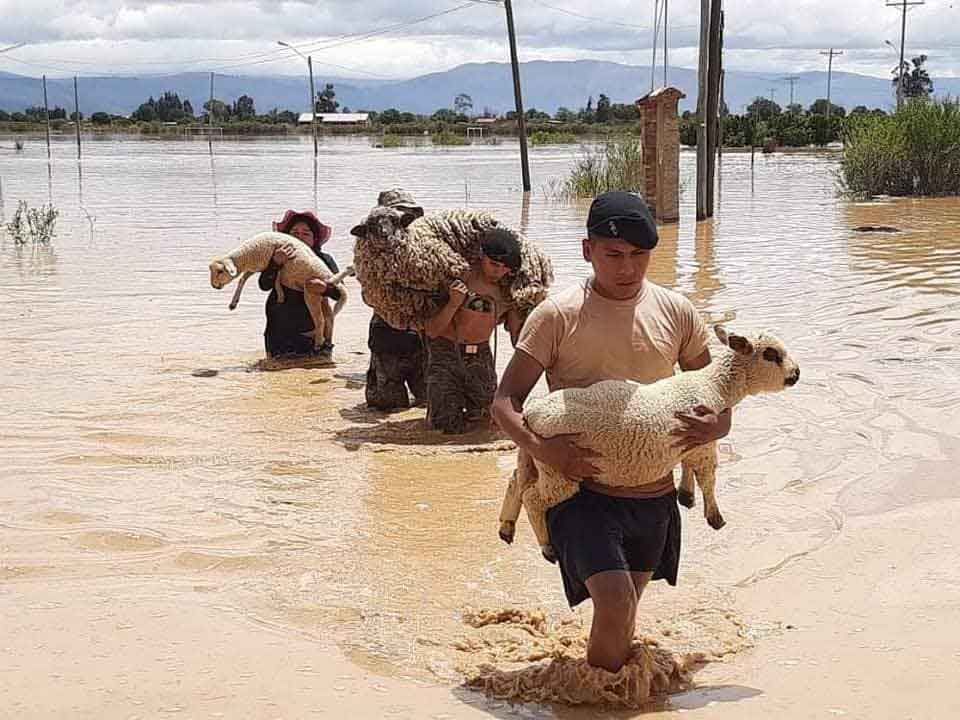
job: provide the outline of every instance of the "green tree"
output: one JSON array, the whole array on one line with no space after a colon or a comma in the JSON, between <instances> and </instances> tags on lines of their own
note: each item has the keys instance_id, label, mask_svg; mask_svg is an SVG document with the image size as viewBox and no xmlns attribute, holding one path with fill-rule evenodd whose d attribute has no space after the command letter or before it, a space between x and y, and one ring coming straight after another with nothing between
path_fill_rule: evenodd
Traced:
<instances>
[{"instance_id":1,"label":"green tree","mask_svg":"<svg viewBox=\"0 0 960 720\"><path fill-rule=\"evenodd\" d=\"M111 119L108 113L102 112L96 112L91 115L90 119L93 124L98 125L107 125L111 123Z\"/></svg>"},{"instance_id":2,"label":"green tree","mask_svg":"<svg viewBox=\"0 0 960 720\"><path fill-rule=\"evenodd\" d=\"M194 118L194 111L192 105L189 100L183 100L183 113L186 118Z\"/></svg>"},{"instance_id":3,"label":"green tree","mask_svg":"<svg viewBox=\"0 0 960 720\"><path fill-rule=\"evenodd\" d=\"M74 122L78 121L77 120L77 116L78 114L75 112L71 112L69 115L69 119ZM82 121L84 117L82 111L79 115L80 122L81 121Z\"/></svg>"},{"instance_id":4,"label":"green tree","mask_svg":"<svg viewBox=\"0 0 960 720\"><path fill-rule=\"evenodd\" d=\"M639 120L639 112L636 106L632 104L625 104L615 103L610 106L612 120L619 121L634 121Z\"/></svg>"},{"instance_id":5,"label":"green tree","mask_svg":"<svg viewBox=\"0 0 960 720\"><path fill-rule=\"evenodd\" d=\"M525 116L527 120L533 121L540 120L551 120L549 113L548 113L532 108L525 112Z\"/></svg>"},{"instance_id":6,"label":"green tree","mask_svg":"<svg viewBox=\"0 0 960 720\"><path fill-rule=\"evenodd\" d=\"M334 85L330 83L326 83L323 91L318 94L315 111L318 113L335 113L340 104L335 100L336 94L334 89Z\"/></svg>"},{"instance_id":7,"label":"green tree","mask_svg":"<svg viewBox=\"0 0 960 720\"><path fill-rule=\"evenodd\" d=\"M465 93L459 93L454 99L453 106L457 114L464 115L469 111L473 109L473 102L471 96Z\"/></svg>"},{"instance_id":8,"label":"green tree","mask_svg":"<svg viewBox=\"0 0 960 720\"><path fill-rule=\"evenodd\" d=\"M205 101L203 107L205 120L212 114L213 120L217 122L228 122L231 117L231 106L228 104L216 99Z\"/></svg>"},{"instance_id":9,"label":"green tree","mask_svg":"<svg viewBox=\"0 0 960 720\"><path fill-rule=\"evenodd\" d=\"M782 111L780 106L770 99L758 96L746 109L748 115L760 121L768 121L781 114Z\"/></svg>"},{"instance_id":10,"label":"green tree","mask_svg":"<svg viewBox=\"0 0 960 720\"><path fill-rule=\"evenodd\" d=\"M249 96L243 93L234 103L232 113L238 120L249 120L255 118L256 114L254 100Z\"/></svg>"},{"instance_id":11,"label":"green tree","mask_svg":"<svg viewBox=\"0 0 960 720\"><path fill-rule=\"evenodd\" d=\"M577 121L577 114L565 107L559 107L553 117L558 121L570 123Z\"/></svg>"},{"instance_id":12,"label":"green tree","mask_svg":"<svg viewBox=\"0 0 960 720\"><path fill-rule=\"evenodd\" d=\"M140 105L131 115L132 119L142 122L152 122L157 119L156 102L151 95L148 100Z\"/></svg>"},{"instance_id":13,"label":"green tree","mask_svg":"<svg viewBox=\"0 0 960 720\"><path fill-rule=\"evenodd\" d=\"M595 115L596 122L601 123L609 123L611 119L611 104L609 99L606 95L601 93L598 98Z\"/></svg>"},{"instance_id":14,"label":"green tree","mask_svg":"<svg viewBox=\"0 0 960 720\"><path fill-rule=\"evenodd\" d=\"M465 119L465 117L448 108L440 108L431 117L432 120L440 122L451 123L457 123L461 117Z\"/></svg>"},{"instance_id":15,"label":"green tree","mask_svg":"<svg viewBox=\"0 0 960 720\"><path fill-rule=\"evenodd\" d=\"M812 103L808 112L812 115L826 115L827 107L827 101L825 98L821 98ZM846 113L846 109L831 102L830 105L830 115L836 117L844 117Z\"/></svg>"},{"instance_id":16,"label":"green tree","mask_svg":"<svg viewBox=\"0 0 960 720\"><path fill-rule=\"evenodd\" d=\"M894 77L892 81L895 90L897 88L900 78L900 73L903 73L903 98L928 98L933 92L933 83L926 70L923 66L928 58L924 53L911 59L913 68L905 61L902 67L893 71Z\"/></svg>"}]
</instances>

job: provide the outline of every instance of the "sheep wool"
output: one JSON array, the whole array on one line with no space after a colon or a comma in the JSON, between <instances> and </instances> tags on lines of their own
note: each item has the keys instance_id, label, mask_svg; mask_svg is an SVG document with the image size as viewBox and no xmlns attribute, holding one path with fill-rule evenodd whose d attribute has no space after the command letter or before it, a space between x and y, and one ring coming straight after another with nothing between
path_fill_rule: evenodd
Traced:
<instances>
[{"instance_id":1,"label":"sheep wool","mask_svg":"<svg viewBox=\"0 0 960 720\"><path fill-rule=\"evenodd\" d=\"M588 387L563 389L526 402L523 418L531 431L545 438L571 433L579 434L578 445L596 451L600 457L591 460L602 472L592 480L604 485L639 486L656 482L682 463L683 473L677 499L689 508L694 504L694 480L699 484L703 496L705 518L715 530L725 525L715 499L716 443L709 443L684 452L675 446L676 413L690 413L700 404L717 411L733 407L747 396L780 391L797 383L800 369L779 339L766 333L749 338L730 334L718 325L717 334L725 346L711 364L701 370L684 372L648 385L618 380L602 381ZM564 476L559 470L533 459L522 451L501 510L501 538L511 543L521 503L525 507L544 554L551 556L545 517L546 510L578 492L578 483Z\"/></svg>"},{"instance_id":2,"label":"sheep wool","mask_svg":"<svg viewBox=\"0 0 960 720\"><path fill-rule=\"evenodd\" d=\"M449 284L466 273L482 257L481 240L486 231L501 224L489 213L467 210L453 210L433 212L418 218L397 208L378 206L372 210L364 222L351 231L355 235L354 264L362 289L363 300L391 325L400 328L419 328L447 302ZM518 234L521 244L521 268L501 281L504 294L515 308L525 314L546 297L547 289L553 280L552 264L536 245Z\"/></svg>"}]
</instances>

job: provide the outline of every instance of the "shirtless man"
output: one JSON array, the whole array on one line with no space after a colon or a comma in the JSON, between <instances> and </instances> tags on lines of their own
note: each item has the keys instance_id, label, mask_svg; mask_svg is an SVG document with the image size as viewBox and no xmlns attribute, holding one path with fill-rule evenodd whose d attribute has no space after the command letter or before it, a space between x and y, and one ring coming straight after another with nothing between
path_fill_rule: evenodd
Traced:
<instances>
[{"instance_id":1,"label":"shirtless man","mask_svg":"<svg viewBox=\"0 0 960 720\"><path fill-rule=\"evenodd\" d=\"M484 255L465 276L449 285L449 301L424 327L428 339L427 382L428 420L431 427L449 434L465 433L468 424L489 416L489 408L497 387L495 362L489 341L499 323L504 322L514 343L523 324L519 314L507 304L499 285L500 280L520 267L520 244L518 238L509 230L494 228L486 233L481 243Z\"/></svg>"}]
</instances>

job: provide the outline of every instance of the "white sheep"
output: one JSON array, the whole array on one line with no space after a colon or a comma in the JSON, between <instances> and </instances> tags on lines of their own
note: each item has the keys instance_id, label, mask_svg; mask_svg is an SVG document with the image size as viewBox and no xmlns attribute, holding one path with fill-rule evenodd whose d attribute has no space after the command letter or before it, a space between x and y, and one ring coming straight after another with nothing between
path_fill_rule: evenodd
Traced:
<instances>
[{"instance_id":1,"label":"white sheep","mask_svg":"<svg viewBox=\"0 0 960 720\"><path fill-rule=\"evenodd\" d=\"M563 389L528 401L524 409L524 422L535 433L544 437L573 433L581 435L577 445L597 451L599 458L590 460L602 471L594 480L604 485L639 486L659 481L682 462L682 476L677 500L686 507L694 507L694 478L703 494L705 519L716 530L725 524L715 498L716 443L709 443L685 452L673 446L677 438L670 433L677 427L676 414L703 405L717 411L732 407L749 395L781 391L799 381L799 366L788 354L782 342L769 333L750 338L729 333L717 325L716 334L725 346L705 369L684 372L648 385L625 381L603 381L586 388ZM509 484L500 515L500 538L512 543L521 503L525 508L545 558L555 559L548 537L545 511L577 493L579 484L522 451L518 455L517 468Z\"/></svg>"},{"instance_id":2,"label":"white sheep","mask_svg":"<svg viewBox=\"0 0 960 720\"><path fill-rule=\"evenodd\" d=\"M315 346L332 343L334 317L339 313L347 299L347 291L340 283L346 277L353 274L353 268L349 267L335 275L310 247L295 237L274 231L260 233L244 241L236 248L224 256L213 260L209 265L211 286L219 290L240 276L240 280L229 306L231 310L236 308L244 285L252 274L266 270L277 249L284 246L292 248L293 256L280 266L275 283L278 304L285 301L283 286L303 292L305 303L312 318L315 329L313 336ZM330 285L338 285L340 296L332 310L328 300L311 280L319 279Z\"/></svg>"},{"instance_id":3,"label":"white sheep","mask_svg":"<svg viewBox=\"0 0 960 720\"><path fill-rule=\"evenodd\" d=\"M461 277L482 257L481 240L486 231L501 224L489 213L466 210L435 211L424 215L404 208L376 206L364 221L350 230L355 237L354 264L364 300L389 324L397 328L420 327L443 307L447 299L447 289L452 281ZM523 316L546 297L547 288L553 281L552 264L538 247L517 233L521 246L521 264L518 271L506 275L500 286L508 300Z\"/></svg>"}]
</instances>

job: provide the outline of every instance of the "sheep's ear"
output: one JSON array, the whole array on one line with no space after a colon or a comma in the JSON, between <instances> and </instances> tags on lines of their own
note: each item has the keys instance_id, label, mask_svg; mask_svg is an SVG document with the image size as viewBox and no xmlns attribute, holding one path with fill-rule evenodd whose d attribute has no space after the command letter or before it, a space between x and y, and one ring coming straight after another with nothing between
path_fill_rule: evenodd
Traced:
<instances>
[{"instance_id":1,"label":"sheep's ear","mask_svg":"<svg viewBox=\"0 0 960 720\"><path fill-rule=\"evenodd\" d=\"M367 228L365 224L360 224L355 226L351 229L350 234L359 238L365 238L367 234Z\"/></svg>"},{"instance_id":2,"label":"sheep's ear","mask_svg":"<svg viewBox=\"0 0 960 720\"><path fill-rule=\"evenodd\" d=\"M714 329L717 337L722 344L729 347L728 335L727 331L723 325L717 324Z\"/></svg>"},{"instance_id":3,"label":"sheep's ear","mask_svg":"<svg viewBox=\"0 0 960 720\"><path fill-rule=\"evenodd\" d=\"M752 355L754 351L754 348L751 342L745 337L739 335L731 334L728 339L729 347L736 352L743 355Z\"/></svg>"},{"instance_id":4,"label":"sheep's ear","mask_svg":"<svg viewBox=\"0 0 960 720\"><path fill-rule=\"evenodd\" d=\"M223 260L224 268L230 276L232 278L236 278L239 273L237 268L234 262L231 258L226 258Z\"/></svg>"},{"instance_id":5,"label":"sheep's ear","mask_svg":"<svg viewBox=\"0 0 960 720\"><path fill-rule=\"evenodd\" d=\"M415 221L419 216L416 212L412 211L404 211L400 219L400 227L405 228Z\"/></svg>"}]
</instances>

